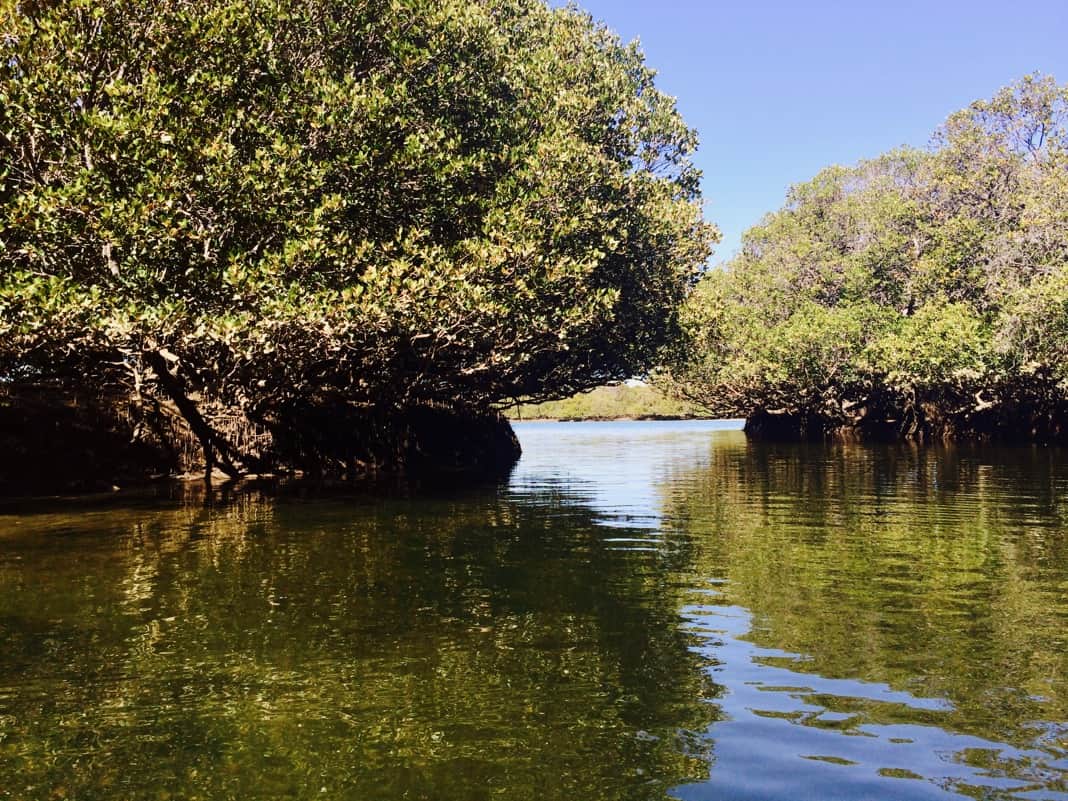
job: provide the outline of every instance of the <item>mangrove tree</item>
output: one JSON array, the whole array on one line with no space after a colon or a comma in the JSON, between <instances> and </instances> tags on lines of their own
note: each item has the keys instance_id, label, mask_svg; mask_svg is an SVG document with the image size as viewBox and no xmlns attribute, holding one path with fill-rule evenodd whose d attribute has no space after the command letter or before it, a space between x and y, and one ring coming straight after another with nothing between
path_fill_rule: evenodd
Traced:
<instances>
[{"instance_id":1,"label":"mangrove tree","mask_svg":"<svg viewBox=\"0 0 1068 801\"><path fill-rule=\"evenodd\" d=\"M0 11L0 391L0 408L18 409L22 386L65 396L118 398L134 440L172 441L180 428L206 459L232 475L278 465L327 468L399 462L421 447L413 419L427 414L438 431L515 399L559 397L641 372L676 328L676 310L716 235L700 216L697 172L689 158L697 142L638 51L576 8L552 9L539 0L19 0Z\"/></svg>"},{"instance_id":2,"label":"mangrove tree","mask_svg":"<svg viewBox=\"0 0 1068 801\"><path fill-rule=\"evenodd\" d=\"M685 306L683 337L670 375L675 391L722 415L748 417L750 432L780 436L822 436L834 432L925 438L975 435L1062 439L1068 426L1068 88L1036 74L950 117L926 150L900 149L853 167L831 167L790 192L786 206L747 232L741 252L721 269L708 270Z\"/></svg>"}]
</instances>

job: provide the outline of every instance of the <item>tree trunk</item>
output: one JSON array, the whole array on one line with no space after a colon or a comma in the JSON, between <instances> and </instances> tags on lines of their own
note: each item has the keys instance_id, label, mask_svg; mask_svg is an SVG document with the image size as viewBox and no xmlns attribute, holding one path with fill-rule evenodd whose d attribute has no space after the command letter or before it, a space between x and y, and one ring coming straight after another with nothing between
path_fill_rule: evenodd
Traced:
<instances>
[{"instance_id":1,"label":"tree trunk","mask_svg":"<svg viewBox=\"0 0 1068 801\"><path fill-rule=\"evenodd\" d=\"M229 444L215 432L201 414L195 404L186 393L182 381L170 372L166 360L161 353L149 351L145 355L145 361L155 372L160 386L177 408L202 446L205 460L205 482L211 483L213 469L216 464L232 479L241 478L242 472L231 458Z\"/></svg>"}]
</instances>

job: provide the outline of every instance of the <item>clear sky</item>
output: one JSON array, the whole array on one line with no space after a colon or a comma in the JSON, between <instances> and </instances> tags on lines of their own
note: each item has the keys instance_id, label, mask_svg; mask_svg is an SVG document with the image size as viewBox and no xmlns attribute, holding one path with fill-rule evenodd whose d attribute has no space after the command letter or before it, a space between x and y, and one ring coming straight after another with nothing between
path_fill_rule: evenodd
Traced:
<instances>
[{"instance_id":1,"label":"clear sky","mask_svg":"<svg viewBox=\"0 0 1068 801\"><path fill-rule=\"evenodd\" d=\"M578 0L578 5L605 22L626 40L640 39L649 64L659 71L659 88L677 97L682 116L702 135L697 161L703 170L707 217L719 225L725 237L713 261L724 259L739 247L741 232L781 205L789 185L809 178L829 163L850 164L903 144L923 146L947 115L1033 71L1049 74L1068 84L1068 0L1031 0L1027 2L980 0L797 0Z\"/></svg>"}]
</instances>

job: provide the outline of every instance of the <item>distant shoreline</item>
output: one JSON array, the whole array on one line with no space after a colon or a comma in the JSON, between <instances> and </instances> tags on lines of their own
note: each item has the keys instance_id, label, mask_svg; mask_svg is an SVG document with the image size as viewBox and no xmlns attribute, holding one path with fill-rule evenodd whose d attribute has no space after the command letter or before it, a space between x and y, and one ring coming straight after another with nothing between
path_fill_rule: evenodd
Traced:
<instances>
[{"instance_id":1,"label":"distant shoreline","mask_svg":"<svg viewBox=\"0 0 1068 801\"><path fill-rule=\"evenodd\" d=\"M699 419L712 419L705 409L668 397L654 386L619 384L600 387L568 398L534 404L520 404L504 410L504 414L511 420L580 421L648 421L653 420L676 421Z\"/></svg>"},{"instance_id":2,"label":"distant shoreline","mask_svg":"<svg viewBox=\"0 0 1068 801\"><path fill-rule=\"evenodd\" d=\"M605 416L571 417L507 417L510 423L539 422L543 423L558 422L653 422L657 421L666 422L684 422L695 421L709 422L724 421L724 418L684 416L644 415L638 416Z\"/></svg>"}]
</instances>

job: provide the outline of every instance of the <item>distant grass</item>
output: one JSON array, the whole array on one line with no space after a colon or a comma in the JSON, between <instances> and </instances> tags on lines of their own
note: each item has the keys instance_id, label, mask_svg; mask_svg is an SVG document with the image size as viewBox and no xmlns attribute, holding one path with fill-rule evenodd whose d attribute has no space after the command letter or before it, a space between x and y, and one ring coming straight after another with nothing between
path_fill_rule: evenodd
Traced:
<instances>
[{"instance_id":1,"label":"distant grass","mask_svg":"<svg viewBox=\"0 0 1068 801\"><path fill-rule=\"evenodd\" d=\"M694 406L668 398L652 386L635 386L618 385L602 387L559 401L551 401L539 404L523 404L506 410L506 415L512 419L595 420L637 418L692 418L709 417Z\"/></svg>"}]
</instances>

